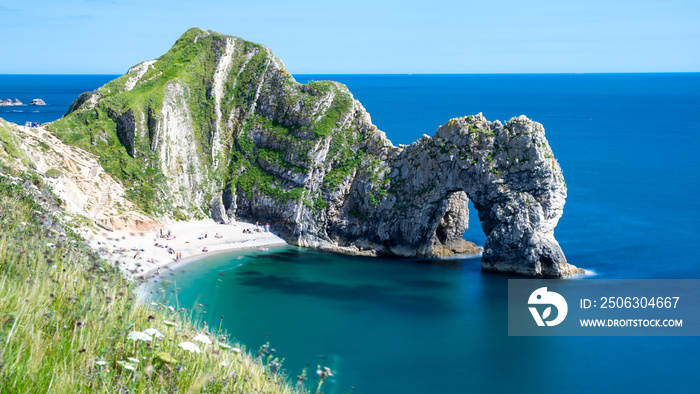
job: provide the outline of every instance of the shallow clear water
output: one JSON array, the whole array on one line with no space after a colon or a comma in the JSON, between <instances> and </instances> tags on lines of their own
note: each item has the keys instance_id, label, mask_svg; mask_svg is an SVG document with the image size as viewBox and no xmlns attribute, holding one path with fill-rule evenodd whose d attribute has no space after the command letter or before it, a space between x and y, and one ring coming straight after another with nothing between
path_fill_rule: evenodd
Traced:
<instances>
[{"instance_id":1,"label":"shallow clear water","mask_svg":"<svg viewBox=\"0 0 700 394\"><path fill-rule=\"evenodd\" d=\"M200 317L217 327L223 314L223 327L253 350L269 340L293 377L308 363L311 376L317 364L331 366L336 376L326 388L339 394L352 386L362 393L561 392L697 392L700 363L700 338L690 337L507 337L507 276L481 273L479 259L450 260L442 263L382 258L357 258L289 247L262 252L252 251L210 256L164 277L177 283L180 306L210 305ZM374 121L394 143L410 143L425 133L432 135L437 127L452 117L482 112L490 121L525 114L544 125L548 139L563 170L568 187L567 205L555 233L570 263L598 273L591 278L700 278L699 238L700 212L697 205L700 134L700 74L606 74L598 75L540 75L296 76L299 81L332 79L344 82L369 111ZM482 245L484 238L474 211L470 214L471 227L464 237ZM6 97L0 83L0 98Z\"/></svg>"}]
</instances>

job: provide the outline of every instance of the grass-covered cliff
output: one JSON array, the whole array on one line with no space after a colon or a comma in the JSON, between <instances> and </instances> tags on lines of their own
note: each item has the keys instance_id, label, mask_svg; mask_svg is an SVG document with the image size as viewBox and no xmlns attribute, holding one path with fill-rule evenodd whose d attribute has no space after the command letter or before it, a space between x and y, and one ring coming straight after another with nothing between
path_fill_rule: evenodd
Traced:
<instances>
[{"instance_id":1,"label":"grass-covered cliff","mask_svg":"<svg viewBox=\"0 0 700 394\"><path fill-rule=\"evenodd\" d=\"M191 28L161 58L136 65L125 75L77 99L66 116L50 125L50 129L65 141L97 154L106 171L124 183L128 197L147 213L176 218L210 216L219 222L239 218L269 222L285 239L293 244L359 252L369 251L403 256L436 255L474 252L477 248L461 239L468 224L468 200L474 201L487 237L483 258L483 268L529 275L561 276L577 271L568 265L553 233L566 198L566 185L540 124L519 116L506 123L490 122L479 115L453 119L440 128L434 137L425 136L411 145L396 147L372 124L368 113L344 85L328 80L299 85L268 48L242 39Z\"/></svg>"},{"instance_id":2,"label":"grass-covered cliff","mask_svg":"<svg viewBox=\"0 0 700 394\"><path fill-rule=\"evenodd\" d=\"M305 176L317 165L308 153L319 145L332 145L332 155L337 156L337 166L329 174L325 184L331 189L357 166L359 153L348 148L359 136L351 136L346 126L343 135L336 136L339 122L352 114L353 98L344 86L333 82L315 82L301 87L284 69L282 62L263 46L236 38L191 28L160 58L135 66L125 75L92 92L82 94L72 106L67 116L53 123L50 128L62 139L99 155L105 170L125 183L130 197L146 212L179 218L209 214L212 199L227 185L233 190L269 196L283 201L294 200L323 206L320 196L305 195L292 179ZM286 173L292 182L281 182L268 176L271 169ZM264 147L252 136L265 133ZM264 103L259 102L261 95L267 99Z\"/></svg>"},{"instance_id":3,"label":"grass-covered cliff","mask_svg":"<svg viewBox=\"0 0 700 394\"><path fill-rule=\"evenodd\" d=\"M128 283L117 269L109 266L87 247L65 219L59 200L47 189L40 176L32 172L16 172L3 164L0 168L0 392L6 393L189 392L294 392L285 377L279 373L277 363L267 366L247 353L235 351L225 336L208 333L197 327L180 312L171 311L162 305L150 306L135 300L133 283ZM177 345L191 341L199 333L210 339L213 345L197 343L202 353L192 353ZM7 162L14 150L3 134L0 154ZM151 327L162 333L149 336L139 335Z\"/></svg>"}]
</instances>

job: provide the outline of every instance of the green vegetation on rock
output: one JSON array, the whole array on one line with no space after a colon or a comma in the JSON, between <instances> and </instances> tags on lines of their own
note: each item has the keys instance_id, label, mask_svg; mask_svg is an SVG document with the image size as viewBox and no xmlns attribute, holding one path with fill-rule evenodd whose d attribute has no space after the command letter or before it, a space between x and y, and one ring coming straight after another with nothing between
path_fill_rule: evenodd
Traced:
<instances>
[{"instance_id":1,"label":"green vegetation on rock","mask_svg":"<svg viewBox=\"0 0 700 394\"><path fill-rule=\"evenodd\" d=\"M335 95L331 104L321 119L313 125L312 129L316 137L326 137L330 135L333 130L338 124L343 116L349 113L352 106L352 98L348 92L337 92Z\"/></svg>"},{"instance_id":2,"label":"green vegetation on rock","mask_svg":"<svg viewBox=\"0 0 700 394\"><path fill-rule=\"evenodd\" d=\"M61 176L62 174L62 172L58 169L54 168L50 168L45 172L45 176L51 178L57 178Z\"/></svg>"},{"instance_id":3,"label":"green vegetation on rock","mask_svg":"<svg viewBox=\"0 0 700 394\"><path fill-rule=\"evenodd\" d=\"M18 146L18 140L10 130L4 121L0 121L0 148L2 148L0 151L0 156L7 155L15 159L19 159L24 156Z\"/></svg>"}]
</instances>

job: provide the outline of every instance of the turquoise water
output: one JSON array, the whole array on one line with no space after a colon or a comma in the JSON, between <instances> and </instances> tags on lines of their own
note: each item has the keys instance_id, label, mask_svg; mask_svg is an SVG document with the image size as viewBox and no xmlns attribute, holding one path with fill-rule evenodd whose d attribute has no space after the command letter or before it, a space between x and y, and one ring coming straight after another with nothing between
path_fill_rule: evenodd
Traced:
<instances>
[{"instance_id":1,"label":"turquoise water","mask_svg":"<svg viewBox=\"0 0 700 394\"><path fill-rule=\"evenodd\" d=\"M335 376L327 387L329 392L341 393L353 386L361 393L451 393L474 392L573 393L606 392L697 392L700 384L700 338L688 337L507 337L507 276L481 273L479 259L448 260L443 262L351 257L289 247L262 252L254 251L212 256L165 275L177 283L180 305L189 307L208 303L200 317L216 327L220 323L240 341L255 349L269 340L292 377L308 364L312 376L317 364L333 367ZM700 74L600 74L596 75L382 75L296 76L299 81L333 79L345 83L371 114L374 121L394 143L410 143L424 133L431 134L451 117L482 112L490 120L525 114L544 125L548 139L563 170L568 187L567 205L555 233L569 262L597 273L589 278L700 278L699 240L700 211L698 207L700 156ZM484 238L474 211L465 238L482 245ZM0 98L6 97L0 82Z\"/></svg>"},{"instance_id":2,"label":"turquoise water","mask_svg":"<svg viewBox=\"0 0 700 394\"><path fill-rule=\"evenodd\" d=\"M328 393L341 393L351 388L363 393L451 393L474 392L576 393L603 392L657 392L670 387L676 392L697 392L698 338L673 338L507 337L507 276L481 273L479 258L443 262L351 257L284 246L266 252L241 252L207 258L165 274L165 279L173 282L166 288L168 292L179 286L179 306L192 308L199 317L217 327L222 315L224 327L252 350L269 341L277 356L285 358L284 366L293 377L306 367L312 375L317 364L331 367L336 375L325 386Z\"/></svg>"}]
</instances>

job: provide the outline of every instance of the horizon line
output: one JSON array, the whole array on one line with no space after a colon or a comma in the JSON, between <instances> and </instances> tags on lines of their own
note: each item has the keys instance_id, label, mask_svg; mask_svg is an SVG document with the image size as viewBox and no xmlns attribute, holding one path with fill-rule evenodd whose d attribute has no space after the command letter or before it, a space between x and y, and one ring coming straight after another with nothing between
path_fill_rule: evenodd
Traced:
<instances>
[{"instance_id":1,"label":"horizon line","mask_svg":"<svg viewBox=\"0 0 700 394\"><path fill-rule=\"evenodd\" d=\"M326 73L312 73L308 72L290 73L292 75L400 75L404 76L419 75L582 75L605 74L698 74L700 71L619 71L614 72L466 72L462 73L458 72L442 72L392 73L348 73L338 72L334 73L330 72ZM66 76L71 75L75 76L80 75L92 75L96 76L101 75L119 76L126 75L126 73L121 74L109 73L0 73L0 75L7 76Z\"/></svg>"}]
</instances>

